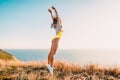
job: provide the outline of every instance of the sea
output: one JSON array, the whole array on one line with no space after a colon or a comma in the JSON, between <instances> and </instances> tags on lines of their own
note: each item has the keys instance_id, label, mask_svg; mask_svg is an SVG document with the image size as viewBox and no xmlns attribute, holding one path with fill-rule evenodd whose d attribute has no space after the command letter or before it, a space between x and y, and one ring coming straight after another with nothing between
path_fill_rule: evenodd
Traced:
<instances>
[{"instance_id":1,"label":"sea","mask_svg":"<svg viewBox=\"0 0 120 80\"><path fill-rule=\"evenodd\" d=\"M85 65L88 64L92 64L107 65L116 65L120 66L120 51L108 50L58 50L55 55L55 57L54 55L55 61L63 61L75 64ZM46 59L46 62L48 57L49 51L48 49L4 49L4 50L13 55L18 59L22 61L26 61L24 62L31 61L45 61Z\"/></svg>"}]
</instances>

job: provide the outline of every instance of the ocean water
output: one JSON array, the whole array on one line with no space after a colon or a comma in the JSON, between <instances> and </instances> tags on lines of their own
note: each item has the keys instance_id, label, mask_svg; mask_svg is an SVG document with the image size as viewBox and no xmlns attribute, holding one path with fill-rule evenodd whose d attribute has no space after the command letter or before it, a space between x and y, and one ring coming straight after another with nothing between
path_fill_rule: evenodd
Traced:
<instances>
[{"instance_id":1,"label":"ocean water","mask_svg":"<svg viewBox=\"0 0 120 80\"><path fill-rule=\"evenodd\" d=\"M108 50L110 51L104 50L58 50L55 56L55 60L63 60L71 63L84 65L85 64L93 64L108 65L120 65L120 51L116 51ZM6 51L13 55L20 60L25 61L40 61L47 60L48 55L49 51L50 50L44 49L5 49L5 51Z\"/></svg>"}]
</instances>

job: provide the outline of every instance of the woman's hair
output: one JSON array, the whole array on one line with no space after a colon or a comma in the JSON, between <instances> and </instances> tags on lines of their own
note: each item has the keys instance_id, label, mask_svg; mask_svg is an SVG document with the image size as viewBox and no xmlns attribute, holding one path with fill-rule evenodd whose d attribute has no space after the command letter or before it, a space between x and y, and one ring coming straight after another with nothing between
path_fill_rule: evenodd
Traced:
<instances>
[{"instance_id":1,"label":"woman's hair","mask_svg":"<svg viewBox=\"0 0 120 80\"><path fill-rule=\"evenodd\" d=\"M58 18L54 18L53 20L53 24L57 24L58 20Z\"/></svg>"}]
</instances>

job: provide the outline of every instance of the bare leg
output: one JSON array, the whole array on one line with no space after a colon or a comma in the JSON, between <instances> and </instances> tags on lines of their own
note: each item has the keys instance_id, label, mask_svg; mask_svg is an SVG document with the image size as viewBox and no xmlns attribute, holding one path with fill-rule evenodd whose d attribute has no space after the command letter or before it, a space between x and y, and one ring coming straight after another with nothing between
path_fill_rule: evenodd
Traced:
<instances>
[{"instance_id":1,"label":"bare leg","mask_svg":"<svg viewBox=\"0 0 120 80\"><path fill-rule=\"evenodd\" d=\"M57 50L59 41L59 38L54 38L56 39L53 39L51 48L50 52L48 56L48 65L49 63L52 67L53 66L54 58L54 56Z\"/></svg>"}]
</instances>

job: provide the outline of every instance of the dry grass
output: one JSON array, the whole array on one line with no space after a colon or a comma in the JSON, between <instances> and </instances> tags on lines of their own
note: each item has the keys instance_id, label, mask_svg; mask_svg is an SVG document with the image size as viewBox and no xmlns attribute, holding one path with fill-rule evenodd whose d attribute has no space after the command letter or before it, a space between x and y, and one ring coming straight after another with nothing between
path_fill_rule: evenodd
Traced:
<instances>
[{"instance_id":1,"label":"dry grass","mask_svg":"<svg viewBox=\"0 0 120 80\"><path fill-rule=\"evenodd\" d=\"M110 68L109 66L109 68L101 67L98 65L93 65L93 64L82 66L75 64L70 64L66 62L63 61L59 61L55 62L54 67L55 68L54 71L54 75L52 76L50 75L48 70L45 65L46 65L47 62L45 61L35 62L37 61L26 62L22 62L18 60L14 61L13 60L9 61L6 61L0 60L0 80L116 80L120 79L120 69L118 67L114 67Z\"/></svg>"},{"instance_id":2,"label":"dry grass","mask_svg":"<svg viewBox=\"0 0 120 80\"><path fill-rule=\"evenodd\" d=\"M13 60L1 60L0 58L0 66L21 66L25 64L25 63L21 61L16 59L15 57Z\"/></svg>"},{"instance_id":3,"label":"dry grass","mask_svg":"<svg viewBox=\"0 0 120 80\"><path fill-rule=\"evenodd\" d=\"M13 60L13 56L7 52L1 49L0 50L0 59L5 60Z\"/></svg>"}]
</instances>

